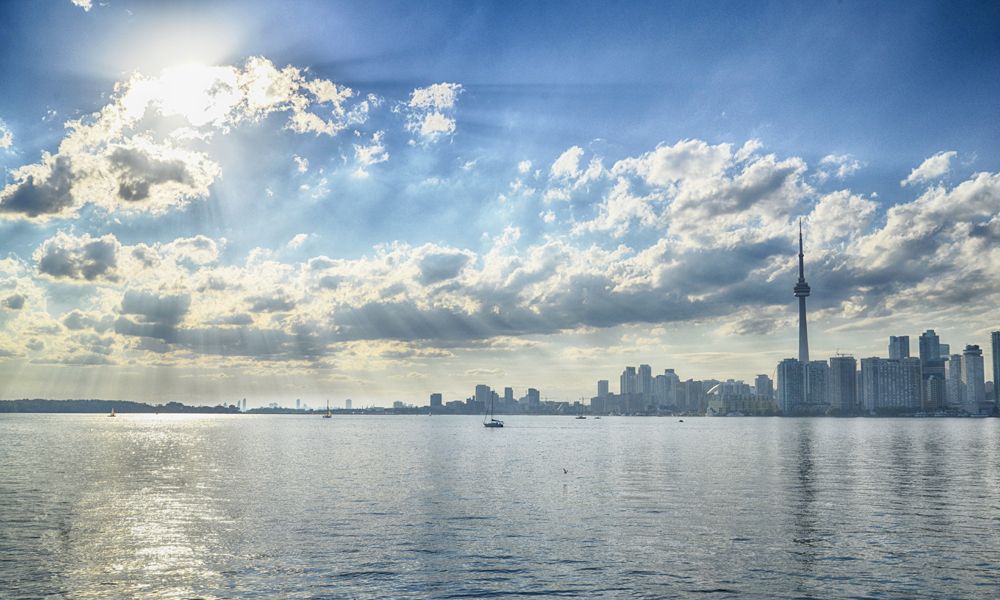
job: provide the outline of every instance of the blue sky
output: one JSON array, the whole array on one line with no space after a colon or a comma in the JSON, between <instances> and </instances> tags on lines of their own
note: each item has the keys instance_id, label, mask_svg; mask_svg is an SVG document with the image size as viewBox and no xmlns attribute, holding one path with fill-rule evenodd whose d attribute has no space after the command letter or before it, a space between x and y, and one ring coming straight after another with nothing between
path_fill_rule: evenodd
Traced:
<instances>
[{"instance_id":1,"label":"blue sky","mask_svg":"<svg viewBox=\"0 0 1000 600\"><path fill-rule=\"evenodd\" d=\"M794 222L806 219L814 356L884 354L887 337L935 327L952 346L985 342L998 321L994 295L1000 203L998 7L989 3L422 3L72 2L67 1L0 5L0 165L6 173L0 196L0 355L0 396L97 396L213 403L222 395L247 395L254 404L283 398L423 401L431 390L459 399L476 383L540 387L552 398L592 396L593 380L615 377L626 363L676 368L683 378L752 378L794 351Z\"/></svg>"}]
</instances>

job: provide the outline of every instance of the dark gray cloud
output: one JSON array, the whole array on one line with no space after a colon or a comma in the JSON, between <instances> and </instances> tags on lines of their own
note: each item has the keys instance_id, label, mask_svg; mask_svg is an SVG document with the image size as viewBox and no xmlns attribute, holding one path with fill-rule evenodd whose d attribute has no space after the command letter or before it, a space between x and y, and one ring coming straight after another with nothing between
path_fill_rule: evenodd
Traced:
<instances>
[{"instance_id":1,"label":"dark gray cloud","mask_svg":"<svg viewBox=\"0 0 1000 600\"><path fill-rule=\"evenodd\" d=\"M2 301L2 305L7 308L13 310L21 310L25 304L25 296L16 293L7 297Z\"/></svg>"},{"instance_id":2,"label":"dark gray cloud","mask_svg":"<svg viewBox=\"0 0 1000 600\"><path fill-rule=\"evenodd\" d=\"M113 316L107 315L98 319L84 313L78 309L74 309L65 315L62 320L63 325L70 330L77 331L85 329L93 329L99 332L105 332L113 326Z\"/></svg>"},{"instance_id":3,"label":"dark gray cloud","mask_svg":"<svg viewBox=\"0 0 1000 600\"><path fill-rule=\"evenodd\" d=\"M296 306L294 301L281 294L269 296L253 296L246 299L250 306L249 310L256 313L267 312L283 312L291 310Z\"/></svg>"},{"instance_id":4,"label":"dark gray cloud","mask_svg":"<svg viewBox=\"0 0 1000 600\"><path fill-rule=\"evenodd\" d=\"M39 179L32 175L27 176L24 180L9 186L0 194L0 212L21 214L30 217L60 213L74 204L71 192L74 177L69 158L58 155L52 162L51 168L46 177Z\"/></svg>"},{"instance_id":5,"label":"dark gray cloud","mask_svg":"<svg viewBox=\"0 0 1000 600\"><path fill-rule=\"evenodd\" d=\"M121 199L131 202L144 200L149 197L151 186L170 182L174 182L189 186L193 185L194 178L182 160L164 160L153 157L142 149L134 147L118 147L110 154L109 161L112 169L119 177L118 195Z\"/></svg>"},{"instance_id":6,"label":"dark gray cloud","mask_svg":"<svg viewBox=\"0 0 1000 600\"><path fill-rule=\"evenodd\" d=\"M109 235L99 238L92 238L88 235L76 238L64 234L60 234L43 243L34 255L39 272L54 278L61 278L74 280L93 281L101 279L114 282L120 279L117 273L119 244L115 238Z\"/></svg>"},{"instance_id":7,"label":"dark gray cloud","mask_svg":"<svg viewBox=\"0 0 1000 600\"><path fill-rule=\"evenodd\" d=\"M418 280L425 285L436 283L457 277L463 268L468 264L470 259L468 255L461 253L435 253L425 255L419 262L420 273Z\"/></svg>"},{"instance_id":8,"label":"dark gray cloud","mask_svg":"<svg viewBox=\"0 0 1000 600\"><path fill-rule=\"evenodd\" d=\"M119 312L124 315L135 315L139 324L172 327L179 323L187 312L191 303L191 298L189 294L167 295L163 296L148 292L128 290L123 297Z\"/></svg>"}]
</instances>

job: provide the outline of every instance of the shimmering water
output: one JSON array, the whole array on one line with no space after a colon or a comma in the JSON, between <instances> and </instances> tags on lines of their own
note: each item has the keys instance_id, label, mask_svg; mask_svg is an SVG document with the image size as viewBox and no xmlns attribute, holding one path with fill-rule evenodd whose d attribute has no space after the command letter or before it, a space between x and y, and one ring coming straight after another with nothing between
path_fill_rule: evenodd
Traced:
<instances>
[{"instance_id":1,"label":"shimmering water","mask_svg":"<svg viewBox=\"0 0 1000 600\"><path fill-rule=\"evenodd\" d=\"M89 598L154 597L481 597L497 595L660 597L692 594L785 597L997 597L1000 593L1000 419L796 419L620 418L510 417L504 430L485 430L475 417L154 416L0 415L0 596Z\"/></svg>"}]
</instances>

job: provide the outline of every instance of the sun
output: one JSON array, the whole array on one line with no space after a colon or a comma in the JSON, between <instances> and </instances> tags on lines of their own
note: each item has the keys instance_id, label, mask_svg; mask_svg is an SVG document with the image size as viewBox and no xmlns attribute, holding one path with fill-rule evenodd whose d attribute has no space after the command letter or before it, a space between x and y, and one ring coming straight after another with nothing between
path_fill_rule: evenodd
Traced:
<instances>
[{"instance_id":1,"label":"sun","mask_svg":"<svg viewBox=\"0 0 1000 600\"><path fill-rule=\"evenodd\" d=\"M148 108L153 108L163 117L182 117L193 127L222 124L241 98L237 70L229 66L212 66L201 63L188 62L163 69L157 77L137 77L132 80L123 104L134 117L142 116Z\"/></svg>"}]
</instances>

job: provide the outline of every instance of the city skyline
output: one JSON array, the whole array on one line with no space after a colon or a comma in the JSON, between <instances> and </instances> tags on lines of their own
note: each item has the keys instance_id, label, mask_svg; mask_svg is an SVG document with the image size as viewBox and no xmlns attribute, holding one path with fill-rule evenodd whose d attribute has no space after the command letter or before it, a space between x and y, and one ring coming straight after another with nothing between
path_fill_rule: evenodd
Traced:
<instances>
[{"instance_id":1,"label":"city skyline","mask_svg":"<svg viewBox=\"0 0 1000 600\"><path fill-rule=\"evenodd\" d=\"M301 3L283 10L265 3L216 2L197 15L183 4L64 2L0 5L6 35L0 43L0 78L12 84L0 107L0 398L93 397L204 404L248 398L253 407L296 397L313 406L334 398L383 405L425 399L432 391L457 400L477 384L494 381L568 400L591 395L591 380L616 377L621 365L667 365L687 379L752 379L795 353L798 317L787 287L799 269L802 339L806 338L805 295L809 295L808 356L884 356L888 336L934 329L960 354L967 343L981 346L987 379L995 369L989 334L1000 326L1000 124L982 98L1000 92L1000 82L981 77L1000 66L994 7L970 4L956 21L936 3L819 6L729 5L725 11L693 3L612 7L587 2L568 12L553 4L437 4L418 10L390 2L373 11L343 3ZM800 222L808 251L809 285L795 254L794 232ZM848 38L815 36L817 30L855 33ZM943 51L926 40L949 40Z\"/></svg>"}]
</instances>

